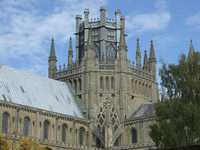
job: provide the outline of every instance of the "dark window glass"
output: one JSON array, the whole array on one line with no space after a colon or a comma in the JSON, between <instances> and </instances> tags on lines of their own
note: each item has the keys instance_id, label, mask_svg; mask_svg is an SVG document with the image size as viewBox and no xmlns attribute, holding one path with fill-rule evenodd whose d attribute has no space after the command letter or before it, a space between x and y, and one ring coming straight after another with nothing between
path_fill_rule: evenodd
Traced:
<instances>
[{"instance_id":1,"label":"dark window glass","mask_svg":"<svg viewBox=\"0 0 200 150\"><path fill-rule=\"evenodd\" d=\"M65 144L66 143L67 131L67 126L68 125L64 124L62 126L62 140Z\"/></svg>"},{"instance_id":2,"label":"dark window glass","mask_svg":"<svg viewBox=\"0 0 200 150\"><path fill-rule=\"evenodd\" d=\"M2 118L2 133L7 134L8 133L9 119L9 114L6 112L4 112Z\"/></svg>"},{"instance_id":3,"label":"dark window glass","mask_svg":"<svg viewBox=\"0 0 200 150\"><path fill-rule=\"evenodd\" d=\"M137 132L135 128L132 128L131 130L132 144L138 143L137 142Z\"/></svg>"},{"instance_id":4,"label":"dark window glass","mask_svg":"<svg viewBox=\"0 0 200 150\"><path fill-rule=\"evenodd\" d=\"M24 120L23 134L24 136L28 136L29 135L30 125L30 121L29 117L25 117Z\"/></svg>"},{"instance_id":5,"label":"dark window glass","mask_svg":"<svg viewBox=\"0 0 200 150\"><path fill-rule=\"evenodd\" d=\"M43 136L44 134L44 139L48 139L49 137L49 126L50 124L48 120L45 120L44 123L44 129Z\"/></svg>"},{"instance_id":6,"label":"dark window glass","mask_svg":"<svg viewBox=\"0 0 200 150\"><path fill-rule=\"evenodd\" d=\"M82 127L81 127L79 133L79 141L81 146L85 144L84 143L85 129Z\"/></svg>"}]
</instances>

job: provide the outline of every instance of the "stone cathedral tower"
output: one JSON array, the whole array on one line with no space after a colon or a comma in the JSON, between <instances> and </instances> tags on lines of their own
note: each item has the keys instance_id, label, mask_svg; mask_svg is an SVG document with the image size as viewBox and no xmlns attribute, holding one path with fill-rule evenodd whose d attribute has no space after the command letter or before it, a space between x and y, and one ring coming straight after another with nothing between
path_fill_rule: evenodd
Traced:
<instances>
[{"instance_id":1,"label":"stone cathedral tower","mask_svg":"<svg viewBox=\"0 0 200 150\"><path fill-rule=\"evenodd\" d=\"M49 57L49 77L54 79L63 81L69 83L74 91L78 103L83 113L91 122L91 127L93 131L93 135L95 138L94 144L99 147L110 147L122 143L125 139L120 134L123 128L123 122L130 117L132 113L136 111L143 103L152 103L158 101L158 92L156 80L156 59L153 41L150 42L150 53L149 58L145 49L143 64L142 66L140 43L139 39L137 39L136 46L136 64L129 63L128 52L125 36L125 19L121 14L120 10L116 10L114 19L107 19L106 8L102 7L100 9L100 18L89 20L89 9L85 9L83 19L81 15L76 15L76 30L75 34L76 44L76 57L73 59L72 39L69 40L68 59L68 65L56 67L56 61L57 61L55 52L54 41L52 40L50 56Z\"/></svg>"}]
</instances>

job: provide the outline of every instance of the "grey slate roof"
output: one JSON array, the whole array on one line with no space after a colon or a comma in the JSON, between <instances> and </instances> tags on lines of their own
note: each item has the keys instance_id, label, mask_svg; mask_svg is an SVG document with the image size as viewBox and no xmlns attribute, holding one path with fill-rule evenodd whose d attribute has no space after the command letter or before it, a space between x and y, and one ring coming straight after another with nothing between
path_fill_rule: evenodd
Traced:
<instances>
[{"instance_id":1,"label":"grey slate roof","mask_svg":"<svg viewBox=\"0 0 200 150\"><path fill-rule=\"evenodd\" d=\"M155 104L151 103L147 103L149 104L143 104L137 109L139 110L137 110L130 116L129 120L139 119L142 118L153 117L155 114Z\"/></svg>"},{"instance_id":2,"label":"grey slate roof","mask_svg":"<svg viewBox=\"0 0 200 150\"><path fill-rule=\"evenodd\" d=\"M26 106L28 106L46 110L49 111L71 116L76 117L83 118L82 114L79 108L76 103L73 95L70 90L69 86L66 83L54 80L27 72L18 70L2 65L0 65L0 102L5 101Z\"/></svg>"}]
</instances>

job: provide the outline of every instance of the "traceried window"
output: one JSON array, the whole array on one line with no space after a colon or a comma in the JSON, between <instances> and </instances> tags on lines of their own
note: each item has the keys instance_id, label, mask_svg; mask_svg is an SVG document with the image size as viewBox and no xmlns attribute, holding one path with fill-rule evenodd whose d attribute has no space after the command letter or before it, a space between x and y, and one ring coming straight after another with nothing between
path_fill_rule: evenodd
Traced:
<instances>
[{"instance_id":1,"label":"traceried window","mask_svg":"<svg viewBox=\"0 0 200 150\"><path fill-rule=\"evenodd\" d=\"M25 118L24 116L24 121L23 132L24 137L25 136L29 136L30 126L30 118L26 116Z\"/></svg>"},{"instance_id":2,"label":"traceried window","mask_svg":"<svg viewBox=\"0 0 200 150\"><path fill-rule=\"evenodd\" d=\"M85 138L84 140L85 134L85 128L81 127L79 131L79 140L80 144L79 142L80 146L84 145L84 142Z\"/></svg>"},{"instance_id":3,"label":"traceried window","mask_svg":"<svg viewBox=\"0 0 200 150\"><path fill-rule=\"evenodd\" d=\"M137 142L137 130L134 128L132 128L131 131L131 140L132 144L138 143Z\"/></svg>"},{"instance_id":4,"label":"traceried window","mask_svg":"<svg viewBox=\"0 0 200 150\"><path fill-rule=\"evenodd\" d=\"M2 116L2 133L7 134L8 133L9 123L9 114L6 112L4 112Z\"/></svg>"},{"instance_id":5,"label":"traceried window","mask_svg":"<svg viewBox=\"0 0 200 150\"><path fill-rule=\"evenodd\" d=\"M68 125L64 124L62 126L62 142L65 143L66 143L67 139L67 126Z\"/></svg>"},{"instance_id":6,"label":"traceried window","mask_svg":"<svg viewBox=\"0 0 200 150\"><path fill-rule=\"evenodd\" d=\"M44 128L43 133L43 135L44 139L48 139L49 137L49 128L50 124L48 120L46 120L45 119L44 124L43 130Z\"/></svg>"}]
</instances>

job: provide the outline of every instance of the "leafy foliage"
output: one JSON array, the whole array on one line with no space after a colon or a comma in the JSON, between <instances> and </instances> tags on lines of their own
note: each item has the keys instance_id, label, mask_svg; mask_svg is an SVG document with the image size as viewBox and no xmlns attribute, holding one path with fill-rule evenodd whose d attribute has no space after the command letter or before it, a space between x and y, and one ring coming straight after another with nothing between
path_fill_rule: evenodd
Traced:
<instances>
[{"instance_id":1,"label":"leafy foliage","mask_svg":"<svg viewBox=\"0 0 200 150\"><path fill-rule=\"evenodd\" d=\"M29 139L21 139L20 142L20 146L19 150L48 150L44 147L43 147L37 143Z\"/></svg>"},{"instance_id":2,"label":"leafy foliage","mask_svg":"<svg viewBox=\"0 0 200 150\"><path fill-rule=\"evenodd\" d=\"M162 102L159 102L156 106L156 123L151 126L151 130L150 135L157 146L160 148L179 147L191 145L195 144L200 143L200 54L194 51L194 54L187 58L183 54L181 57L178 64L164 65L160 72L162 82L161 83L164 88L166 92Z\"/></svg>"},{"instance_id":3,"label":"leafy foliage","mask_svg":"<svg viewBox=\"0 0 200 150\"><path fill-rule=\"evenodd\" d=\"M4 140L1 135L0 137L0 150L8 150L9 148L8 144L5 138Z\"/></svg>"}]
</instances>

